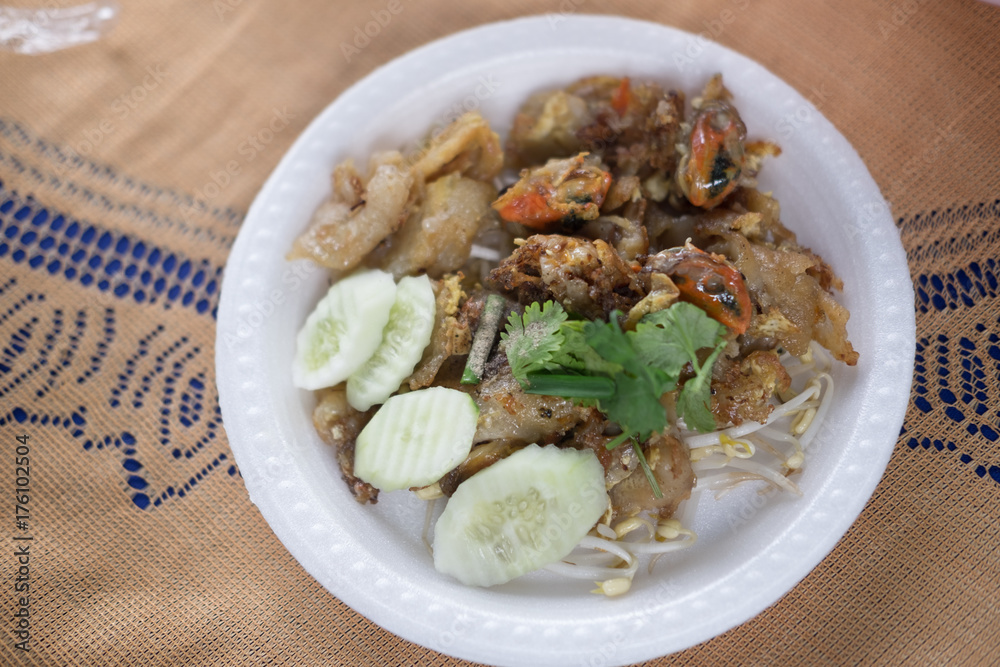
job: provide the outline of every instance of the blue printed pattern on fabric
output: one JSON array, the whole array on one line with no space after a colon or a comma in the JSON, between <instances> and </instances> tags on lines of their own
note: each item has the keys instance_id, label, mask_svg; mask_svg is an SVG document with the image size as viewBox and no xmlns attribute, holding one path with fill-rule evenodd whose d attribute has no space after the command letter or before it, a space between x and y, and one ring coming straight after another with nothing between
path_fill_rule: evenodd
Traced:
<instances>
[{"instance_id":1,"label":"blue printed pattern on fabric","mask_svg":"<svg viewBox=\"0 0 1000 667\"><path fill-rule=\"evenodd\" d=\"M915 288L918 301L917 312L926 313L932 309L939 311L952 310L962 307L972 307L977 301L987 298L996 298L998 294L998 267L996 259L990 258L983 261L973 261L965 267L944 275L930 274L922 274L917 277Z\"/></svg>"},{"instance_id":2,"label":"blue printed pattern on fabric","mask_svg":"<svg viewBox=\"0 0 1000 667\"><path fill-rule=\"evenodd\" d=\"M85 452L108 452L116 462L122 490L136 508L147 510L184 496L216 469L234 476L239 474L220 435L221 417L217 394L209 381L213 359L182 332L173 333L171 318L143 329L119 321L138 308L187 308L210 319L215 317L222 266L170 252L149 241L56 214L0 185L0 267L6 265L0 276L0 425L20 425L61 430ZM79 306L53 303L30 277L36 272L70 281L85 291L105 292L117 297L92 306L85 294ZM71 392L79 397L69 410L61 398ZM163 461L177 461L177 466L164 465Z\"/></svg>"},{"instance_id":3,"label":"blue printed pattern on fabric","mask_svg":"<svg viewBox=\"0 0 1000 667\"><path fill-rule=\"evenodd\" d=\"M1000 199L954 210L934 211L898 221L900 228L911 235L925 233L926 238L909 250L911 262L921 263L934 258L947 257L956 260L948 271L921 273L915 276L916 312L940 323L939 317L969 318L975 323L965 334L950 338L943 333L927 333L917 339L912 402L919 413L937 421L937 416L954 425L952 438L930 437L903 429L903 441L910 449L952 453L973 474L1000 484L1000 468L996 445L1000 443L1000 410L989 410L1000 392L1000 320L996 301L1000 293L1000 264L996 258L977 253L975 249L995 243L1000 227ZM992 221L985 229L960 223L970 216Z\"/></svg>"},{"instance_id":4,"label":"blue printed pattern on fabric","mask_svg":"<svg viewBox=\"0 0 1000 667\"><path fill-rule=\"evenodd\" d=\"M0 258L8 258L15 263L106 292L123 299L130 298L137 303L159 303L168 308L178 305L215 317L223 266L213 266L207 259L197 260L167 250L149 242L55 214L28 198L24 199L6 189L0 181Z\"/></svg>"},{"instance_id":5,"label":"blue printed pattern on fabric","mask_svg":"<svg viewBox=\"0 0 1000 667\"><path fill-rule=\"evenodd\" d=\"M1000 411L990 412L987 406L991 390L995 391L1000 381L1000 337L997 332L1000 319L993 319L988 326L980 322L974 327L979 337L976 341L964 336L952 341L945 335L917 340L915 364L914 404L923 414L939 410L970 436L983 438L990 443L997 443L1000 438ZM1000 466L987 462L975 461L971 454L959 452L955 442L925 437L909 437L906 442L910 448L954 452L979 477L989 477L1000 485Z\"/></svg>"},{"instance_id":6,"label":"blue printed pattern on fabric","mask_svg":"<svg viewBox=\"0 0 1000 667\"><path fill-rule=\"evenodd\" d=\"M202 351L183 336L172 342L160 340L166 329L161 323L139 339L134 351L117 369L107 368L104 372L117 372L117 383L101 398L112 411L123 411L122 419L111 422L149 421L151 412L158 415L158 445L167 449L174 460L197 459L206 463L189 477L155 490L144 469L142 448L153 442L137 443L138 438L128 430L108 430L92 424L85 404L66 414L52 414L27 405L7 405L0 413L0 427L16 423L63 429L87 451L116 449L120 458L125 489L134 504L141 509L158 506L174 496L182 497L214 469L223 468L232 476L238 472L223 447L209 447L217 442L222 417L216 393L208 391ZM15 299L0 315L0 325L20 316L13 331L0 344L0 400L23 386L32 386L36 397L42 399L55 387L86 384L93 375L101 370L110 347L118 343L114 308L104 308L96 318L90 308L79 309L70 317L59 307L46 311L46 297L32 290ZM0 299L17 286L17 280L10 279L0 285ZM79 355L84 340L95 351L87 358ZM99 327L98 338L91 333L92 322ZM155 477L162 478L167 471L156 471ZM214 450L210 455L201 451L207 448Z\"/></svg>"}]
</instances>

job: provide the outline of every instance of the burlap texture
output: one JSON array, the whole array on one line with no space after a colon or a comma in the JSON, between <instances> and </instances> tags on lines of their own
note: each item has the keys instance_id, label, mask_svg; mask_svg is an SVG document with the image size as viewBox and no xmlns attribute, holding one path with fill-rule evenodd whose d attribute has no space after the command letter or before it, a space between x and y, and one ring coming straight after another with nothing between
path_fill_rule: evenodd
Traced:
<instances>
[{"instance_id":1,"label":"burlap texture","mask_svg":"<svg viewBox=\"0 0 1000 667\"><path fill-rule=\"evenodd\" d=\"M4 664L246 664L441 665L459 662L401 640L359 616L321 588L286 552L248 499L219 421L213 364L214 314L222 268L249 202L294 138L346 86L392 58L437 37L484 22L541 12L607 12L650 20L705 34L755 59L812 100L854 145L893 206L917 291L918 360L909 413L887 473L858 522L813 573L760 616L726 634L654 664L995 664L1000 661L998 523L995 517L1000 487L1000 350L997 306L1000 238L1000 9L972 1L799 3L750 0L591 3L584 0L490 2L478 6L401 0L403 11L349 59L342 49L385 3L348 6L244 0L125 2L118 28L101 43L35 58L0 53L0 437L5 454L0 476L6 512L0 600L0 661ZM30 544L30 653L16 650L17 571L14 548ZM24 530L15 525L15 436L27 434L31 460L29 514Z\"/></svg>"}]
</instances>

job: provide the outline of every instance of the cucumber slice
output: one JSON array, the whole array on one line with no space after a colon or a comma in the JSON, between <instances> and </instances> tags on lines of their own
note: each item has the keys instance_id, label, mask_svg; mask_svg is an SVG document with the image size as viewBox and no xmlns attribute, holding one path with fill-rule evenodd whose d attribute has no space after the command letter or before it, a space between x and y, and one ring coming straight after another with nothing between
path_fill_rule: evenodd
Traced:
<instances>
[{"instance_id":1,"label":"cucumber slice","mask_svg":"<svg viewBox=\"0 0 1000 667\"><path fill-rule=\"evenodd\" d=\"M405 277L398 282L394 304L391 309L388 322L382 334L382 343L371 357L347 379L347 399L352 407L360 411L366 411L373 405L384 403L399 387L402 381L413 372L432 336L436 309L435 295L429 278L425 275L418 277Z\"/></svg>"},{"instance_id":2,"label":"cucumber slice","mask_svg":"<svg viewBox=\"0 0 1000 667\"><path fill-rule=\"evenodd\" d=\"M478 419L478 408L471 396L461 391L440 387L433 387L393 396L380 408L358 436L354 454L354 475L384 492L417 486L425 486L435 482L467 458L472 446Z\"/></svg>"},{"instance_id":3,"label":"cucumber slice","mask_svg":"<svg viewBox=\"0 0 1000 667\"><path fill-rule=\"evenodd\" d=\"M373 354L379 345L395 299L396 288L392 275L378 270L368 270L355 273L335 283L309 316L297 337L296 356L293 365L293 381L296 387L313 390L333 386L345 380Z\"/></svg>"},{"instance_id":4,"label":"cucumber slice","mask_svg":"<svg viewBox=\"0 0 1000 667\"><path fill-rule=\"evenodd\" d=\"M603 467L592 451L530 445L474 475L459 486L436 524L433 547L435 568L467 585L490 586L500 584L561 559L568 555L606 511L608 501Z\"/></svg>"}]
</instances>

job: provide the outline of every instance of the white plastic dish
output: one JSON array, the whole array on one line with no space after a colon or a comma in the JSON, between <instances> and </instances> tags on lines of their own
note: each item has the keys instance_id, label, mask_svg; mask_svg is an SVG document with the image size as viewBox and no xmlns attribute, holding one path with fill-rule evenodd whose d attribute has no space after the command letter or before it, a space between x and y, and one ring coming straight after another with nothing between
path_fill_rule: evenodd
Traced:
<instances>
[{"instance_id":1,"label":"white plastic dish","mask_svg":"<svg viewBox=\"0 0 1000 667\"><path fill-rule=\"evenodd\" d=\"M878 483L899 434L911 383L915 338L912 289L905 257L887 205L855 150L806 99L755 62L703 38L659 25L618 18L554 14L483 26L431 43L376 70L344 93L310 124L278 166L251 207L227 264L218 318L217 379L226 431L251 498L287 549L326 589L365 616L399 636L450 655L497 665L619 665L663 655L700 643L755 616L789 590L827 555L854 521ZM835 366L836 399L798 480L805 496L762 499L751 488L700 503L693 518L698 544L661 560L651 576L641 569L629 594L615 600L588 594L588 584L539 572L489 590L466 587L436 572L421 539L424 507L406 491L383 494L376 506L357 505L342 482L332 451L319 440L311 425L312 396L290 384L295 334L326 287L326 274L304 262L287 263L283 256L328 192L332 166L351 155L362 165L373 150L406 147L465 109L478 108L502 136L509 128L516 108L532 91L566 84L584 75L610 73L655 80L694 95L714 72L722 72L752 137L778 140L785 152L765 164L760 185L781 200L783 221L832 264L846 284L841 300L850 310L849 334L861 357L857 367Z\"/></svg>"}]
</instances>

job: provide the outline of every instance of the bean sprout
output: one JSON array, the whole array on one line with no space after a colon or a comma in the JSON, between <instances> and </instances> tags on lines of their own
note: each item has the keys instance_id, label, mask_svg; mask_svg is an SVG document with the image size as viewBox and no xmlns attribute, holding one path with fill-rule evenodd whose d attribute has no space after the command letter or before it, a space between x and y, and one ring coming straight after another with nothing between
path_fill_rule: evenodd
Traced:
<instances>
[{"instance_id":1,"label":"bean sprout","mask_svg":"<svg viewBox=\"0 0 1000 667\"><path fill-rule=\"evenodd\" d=\"M775 401L774 409L764 423L749 422L705 434L678 429L677 436L688 445L697 482L690 498L677 510L675 518L658 519L639 516L626 518L613 525L599 523L568 557L545 568L559 575L595 580L598 586L592 592L610 597L620 595L629 590L641 556L650 555L648 570L665 554L690 547L698 540L696 534L681 522L689 523L700 489L711 489L717 500L737 486L749 482L766 483L760 492L785 491L801 497L802 491L787 475L800 469L805 461L805 450L816 437L832 402L835 383L827 371L833 363L829 355L813 342L807 353L798 359L786 354L782 360L797 389L788 392Z\"/></svg>"},{"instance_id":2,"label":"bean sprout","mask_svg":"<svg viewBox=\"0 0 1000 667\"><path fill-rule=\"evenodd\" d=\"M429 538L429 534L435 507L437 503L437 499L436 497L426 501L426 509L424 525L421 537L423 542L429 553L433 556L433 548L432 543Z\"/></svg>"}]
</instances>

